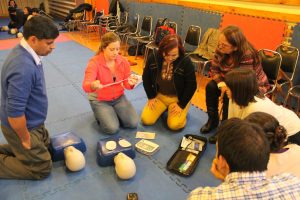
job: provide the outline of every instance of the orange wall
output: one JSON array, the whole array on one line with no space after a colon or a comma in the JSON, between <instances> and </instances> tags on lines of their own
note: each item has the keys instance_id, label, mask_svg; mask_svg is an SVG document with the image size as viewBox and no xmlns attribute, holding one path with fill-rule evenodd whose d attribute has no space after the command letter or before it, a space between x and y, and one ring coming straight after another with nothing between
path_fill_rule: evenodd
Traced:
<instances>
[{"instance_id":1,"label":"orange wall","mask_svg":"<svg viewBox=\"0 0 300 200\"><path fill-rule=\"evenodd\" d=\"M89 4L93 5L94 9L95 7L97 11L105 10L104 11L105 15L107 15L109 10L109 0L85 0L85 3L89 3Z\"/></svg>"}]
</instances>

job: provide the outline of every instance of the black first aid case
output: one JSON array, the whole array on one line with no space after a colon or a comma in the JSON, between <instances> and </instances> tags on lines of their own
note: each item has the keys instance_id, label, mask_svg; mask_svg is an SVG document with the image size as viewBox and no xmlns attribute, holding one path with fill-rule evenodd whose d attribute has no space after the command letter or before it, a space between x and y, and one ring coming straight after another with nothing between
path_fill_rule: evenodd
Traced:
<instances>
[{"instance_id":1,"label":"black first aid case","mask_svg":"<svg viewBox=\"0 0 300 200\"><path fill-rule=\"evenodd\" d=\"M167 163L167 169L172 172L183 176L190 176L194 171L200 159L206 148L207 144L207 138L203 137L197 135L187 134L182 139L181 143L180 143L178 148L174 154L172 156Z\"/></svg>"}]
</instances>

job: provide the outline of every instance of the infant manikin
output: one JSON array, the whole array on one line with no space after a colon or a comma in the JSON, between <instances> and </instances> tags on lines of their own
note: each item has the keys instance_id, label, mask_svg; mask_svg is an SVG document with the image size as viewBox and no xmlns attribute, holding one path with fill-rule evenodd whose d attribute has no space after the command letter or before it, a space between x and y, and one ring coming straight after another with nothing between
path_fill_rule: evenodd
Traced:
<instances>
[{"instance_id":1,"label":"infant manikin","mask_svg":"<svg viewBox=\"0 0 300 200\"><path fill-rule=\"evenodd\" d=\"M65 162L67 167L70 171L78 171L84 168L85 166L85 158L82 152L78 150L74 147L73 146L69 146L64 149Z\"/></svg>"},{"instance_id":2,"label":"infant manikin","mask_svg":"<svg viewBox=\"0 0 300 200\"><path fill-rule=\"evenodd\" d=\"M121 179L129 179L133 177L135 175L136 171L136 167L134 161L129 157L126 154L122 153L118 153L114 158L115 168L117 176Z\"/></svg>"}]
</instances>

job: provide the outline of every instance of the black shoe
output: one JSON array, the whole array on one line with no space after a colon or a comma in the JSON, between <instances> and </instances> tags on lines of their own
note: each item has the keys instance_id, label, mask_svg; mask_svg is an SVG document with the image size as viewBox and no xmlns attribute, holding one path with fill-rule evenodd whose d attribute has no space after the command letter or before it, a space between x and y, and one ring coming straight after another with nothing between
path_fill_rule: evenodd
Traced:
<instances>
[{"instance_id":1,"label":"black shoe","mask_svg":"<svg viewBox=\"0 0 300 200\"><path fill-rule=\"evenodd\" d=\"M210 139L208 140L210 144L216 144L217 139L217 135L214 135L208 138Z\"/></svg>"},{"instance_id":2,"label":"black shoe","mask_svg":"<svg viewBox=\"0 0 300 200\"><path fill-rule=\"evenodd\" d=\"M211 118L209 118L206 124L201 127L200 132L203 134L209 133L209 132L218 127L219 121L217 120L215 120Z\"/></svg>"}]
</instances>

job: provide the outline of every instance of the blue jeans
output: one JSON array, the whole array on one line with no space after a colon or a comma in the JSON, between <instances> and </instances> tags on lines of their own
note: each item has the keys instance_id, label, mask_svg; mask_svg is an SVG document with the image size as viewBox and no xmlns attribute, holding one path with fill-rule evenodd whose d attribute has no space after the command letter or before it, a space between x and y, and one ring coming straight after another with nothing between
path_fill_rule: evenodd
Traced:
<instances>
[{"instance_id":1,"label":"blue jeans","mask_svg":"<svg viewBox=\"0 0 300 200\"><path fill-rule=\"evenodd\" d=\"M118 132L119 131L120 123L123 127L128 128L136 128L138 123L138 116L134 108L124 95L123 95L117 99L110 101L108 101L90 100L90 104L94 113L96 119L99 123L99 125L102 131L107 134L114 134Z\"/></svg>"}]
</instances>

